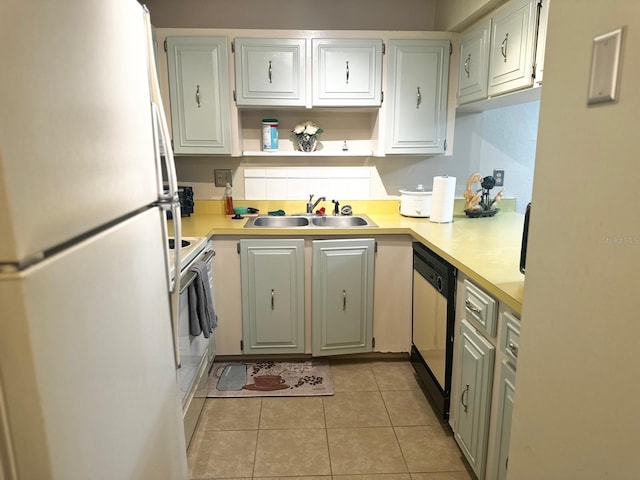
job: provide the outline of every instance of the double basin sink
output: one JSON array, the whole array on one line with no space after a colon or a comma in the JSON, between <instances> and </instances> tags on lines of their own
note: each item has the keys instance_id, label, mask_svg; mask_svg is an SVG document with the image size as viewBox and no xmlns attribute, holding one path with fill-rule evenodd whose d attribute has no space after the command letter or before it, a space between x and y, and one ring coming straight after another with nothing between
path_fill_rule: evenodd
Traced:
<instances>
[{"instance_id":1,"label":"double basin sink","mask_svg":"<svg viewBox=\"0 0 640 480\"><path fill-rule=\"evenodd\" d=\"M375 223L365 215L345 216L304 215L277 216L261 216L250 218L243 228L286 228L309 227L313 228L320 227L336 228L373 227L378 227Z\"/></svg>"}]
</instances>

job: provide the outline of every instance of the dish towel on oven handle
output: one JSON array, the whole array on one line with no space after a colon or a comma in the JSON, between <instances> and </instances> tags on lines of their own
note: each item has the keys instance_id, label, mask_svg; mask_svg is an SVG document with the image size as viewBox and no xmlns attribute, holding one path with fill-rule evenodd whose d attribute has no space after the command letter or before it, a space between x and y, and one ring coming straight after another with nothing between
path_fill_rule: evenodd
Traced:
<instances>
[{"instance_id":1,"label":"dish towel on oven handle","mask_svg":"<svg viewBox=\"0 0 640 480\"><path fill-rule=\"evenodd\" d=\"M189 270L197 274L195 278L188 288L189 318L189 328L191 336L197 336L203 333L205 338L209 338L213 329L217 327L217 316L213 306L212 295L209 283L208 271L208 267L206 263L202 261L196 261L190 266Z\"/></svg>"}]
</instances>

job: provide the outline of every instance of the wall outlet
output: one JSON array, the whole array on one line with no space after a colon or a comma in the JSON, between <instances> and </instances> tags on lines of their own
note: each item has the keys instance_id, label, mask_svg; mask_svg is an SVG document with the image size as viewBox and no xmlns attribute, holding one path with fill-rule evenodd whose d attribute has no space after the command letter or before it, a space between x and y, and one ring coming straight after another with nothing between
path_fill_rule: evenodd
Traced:
<instances>
[{"instance_id":1,"label":"wall outlet","mask_svg":"<svg viewBox=\"0 0 640 480\"><path fill-rule=\"evenodd\" d=\"M214 169L214 173L215 185L217 187L225 187L227 183L231 185L232 183L232 169Z\"/></svg>"},{"instance_id":2,"label":"wall outlet","mask_svg":"<svg viewBox=\"0 0 640 480\"><path fill-rule=\"evenodd\" d=\"M493 176L495 180L495 186L504 186L504 170L495 170L494 168L493 172Z\"/></svg>"}]
</instances>

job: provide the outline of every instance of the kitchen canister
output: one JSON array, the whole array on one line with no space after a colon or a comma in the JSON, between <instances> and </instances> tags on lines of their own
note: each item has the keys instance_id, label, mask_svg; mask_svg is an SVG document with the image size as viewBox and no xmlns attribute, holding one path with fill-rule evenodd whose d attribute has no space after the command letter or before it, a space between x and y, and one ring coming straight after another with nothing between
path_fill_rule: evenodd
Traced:
<instances>
[{"instance_id":1,"label":"kitchen canister","mask_svg":"<svg viewBox=\"0 0 640 480\"><path fill-rule=\"evenodd\" d=\"M453 221L453 214L456 178L447 176L437 176L433 178L432 200L430 221L436 223L449 223Z\"/></svg>"},{"instance_id":2,"label":"kitchen canister","mask_svg":"<svg viewBox=\"0 0 640 480\"><path fill-rule=\"evenodd\" d=\"M401 195L399 209L401 215L411 217L429 217L431 213L432 193L433 192L425 190L424 185L420 184L414 189L403 189L399 190Z\"/></svg>"},{"instance_id":3,"label":"kitchen canister","mask_svg":"<svg viewBox=\"0 0 640 480\"><path fill-rule=\"evenodd\" d=\"M262 119L262 151L278 151L278 119Z\"/></svg>"}]
</instances>

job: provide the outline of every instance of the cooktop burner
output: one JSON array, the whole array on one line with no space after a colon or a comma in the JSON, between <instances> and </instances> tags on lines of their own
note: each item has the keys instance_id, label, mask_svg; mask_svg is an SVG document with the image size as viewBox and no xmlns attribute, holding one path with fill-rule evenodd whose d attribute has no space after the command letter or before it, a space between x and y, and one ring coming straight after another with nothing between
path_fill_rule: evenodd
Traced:
<instances>
[{"instance_id":1,"label":"cooktop burner","mask_svg":"<svg viewBox=\"0 0 640 480\"><path fill-rule=\"evenodd\" d=\"M181 266L180 271L184 270L189 264L206 246L206 237L186 237L181 240L181 249L180 256L181 254L180 264ZM175 249L175 238L169 238L168 241L170 252ZM169 256L169 261L173 276L174 259L172 252Z\"/></svg>"},{"instance_id":2,"label":"cooktop burner","mask_svg":"<svg viewBox=\"0 0 640 480\"><path fill-rule=\"evenodd\" d=\"M169 249L175 249L175 239L173 238L169 238L168 241L169 245ZM185 240L181 240L181 244L182 248L188 247L191 243L190 241Z\"/></svg>"}]
</instances>

